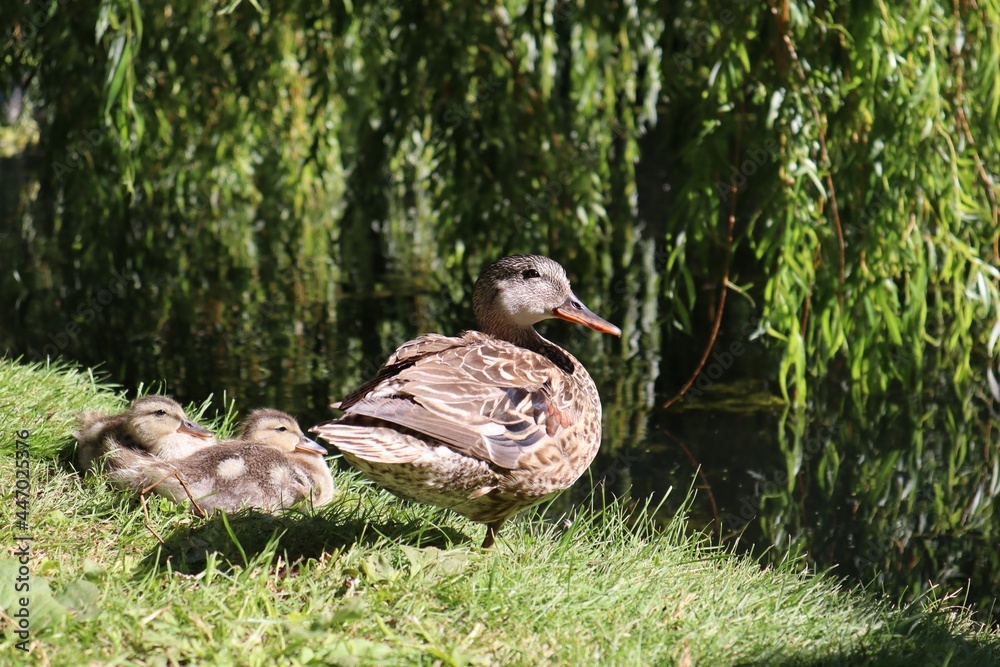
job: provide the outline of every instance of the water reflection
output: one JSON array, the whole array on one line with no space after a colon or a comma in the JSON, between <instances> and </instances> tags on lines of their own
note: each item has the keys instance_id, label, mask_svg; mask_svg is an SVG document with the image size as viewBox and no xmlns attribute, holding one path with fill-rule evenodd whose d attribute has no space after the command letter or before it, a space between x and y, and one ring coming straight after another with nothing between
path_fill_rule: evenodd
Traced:
<instances>
[{"instance_id":1,"label":"water reflection","mask_svg":"<svg viewBox=\"0 0 1000 667\"><path fill-rule=\"evenodd\" d=\"M969 602L976 604L983 614L992 614L1000 585L1000 557L994 501L997 496L997 447L984 420L955 421L963 406L952 398L941 396L928 405L924 396L898 394L882 410L861 420L820 411L781 414L777 444L785 463L772 473L788 479L787 486L761 497L761 532L779 548L805 552L819 564L837 564L837 572L861 581L871 581L892 592L908 587L912 596L938 584L945 593L967 588Z\"/></svg>"}]
</instances>

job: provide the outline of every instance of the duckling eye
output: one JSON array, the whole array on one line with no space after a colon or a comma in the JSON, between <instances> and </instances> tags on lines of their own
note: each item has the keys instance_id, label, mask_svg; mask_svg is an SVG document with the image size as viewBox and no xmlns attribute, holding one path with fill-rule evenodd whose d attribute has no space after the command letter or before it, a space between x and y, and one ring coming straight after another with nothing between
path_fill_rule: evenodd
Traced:
<instances>
[{"instance_id":1,"label":"duckling eye","mask_svg":"<svg viewBox=\"0 0 1000 667\"><path fill-rule=\"evenodd\" d=\"M288 431L287 427L282 426L276 429L279 432L286 432Z\"/></svg>"},{"instance_id":2,"label":"duckling eye","mask_svg":"<svg viewBox=\"0 0 1000 667\"><path fill-rule=\"evenodd\" d=\"M161 409L156 411L154 414L158 417L162 417L166 416L166 414L165 410Z\"/></svg>"},{"instance_id":3,"label":"duckling eye","mask_svg":"<svg viewBox=\"0 0 1000 667\"><path fill-rule=\"evenodd\" d=\"M541 278L540 274L537 270L533 269L527 269L522 272L522 278L526 280L534 278Z\"/></svg>"}]
</instances>

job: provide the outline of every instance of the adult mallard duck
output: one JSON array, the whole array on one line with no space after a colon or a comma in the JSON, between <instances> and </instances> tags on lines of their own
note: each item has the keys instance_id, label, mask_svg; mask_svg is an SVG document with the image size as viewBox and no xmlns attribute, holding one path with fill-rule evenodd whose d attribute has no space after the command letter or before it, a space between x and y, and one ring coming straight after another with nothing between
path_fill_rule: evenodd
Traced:
<instances>
[{"instance_id":1,"label":"adult mallard duck","mask_svg":"<svg viewBox=\"0 0 1000 667\"><path fill-rule=\"evenodd\" d=\"M100 412L84 412L79 417L80 428L73 433L78 442L77 453L80 469L85 471L91 470L112 451L122 448L145 453L166 460L184 457L215 443L213 433L188 419L182 407L173 400L165 396L152 395L136 399L125 412L111 416Z\"/></svg>"},{"instance_id":2,"label":"adult mallard duck","mask_svg":"<svg viewBox=\"0 0 1000 667\"><path fill-rule=\"evenodd\" d=\"M347 461L400 498L448 508L488 527L482 547L490 548L502 523L511 515L550 498L574 483L594 459L601 441L601 403L595 384L584 367L572 355L539 335L532 326L546 319L559 318L620 337L620 329L589 311L573 293L563 267L549 258L533 255L518 255L501 259L482 272L474 288L473 307L479 331L467 331L455 338L430 333L400 346L373 378L333 407L347 412L339 419L314 427L313 432L341 451Z\"/></svg>"},{"instance_id":3,"label":"adult mallard duck","mask_svg":"<svg viewBox=\"0 0 1000 667\"><path fill-rule=\"evenodd\" d=\"M323 458L327 450L304 435L294 418L287 414L273 409L259 409L250 413L242 424L240 438L224 441L181 459L165 461L133 451L120 451L113 454L111 480L118 485L145 493L151 491L177 502L191 500L194 510L203 516L216 510L229 513L246 508L274 511L286 508L306 499L315 507L329 502L333 496L333 479Z\"/></svg>"}]
</instances>

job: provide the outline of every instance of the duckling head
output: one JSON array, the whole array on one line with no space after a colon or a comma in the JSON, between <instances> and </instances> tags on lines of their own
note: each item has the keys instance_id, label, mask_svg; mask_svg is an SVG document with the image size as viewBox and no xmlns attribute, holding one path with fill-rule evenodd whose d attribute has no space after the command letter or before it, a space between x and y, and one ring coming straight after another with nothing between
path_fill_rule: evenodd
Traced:
<instances>
[{"instance_id":1,"label":"duckling head","mask_svg":"<svg viewBox=\"0 0 1000 667\"><path fill-rule=\"evenodd\" d=\"M189 420L180 405L171 399L163 396L148 396L136 399L124 415L125 432L142 448L159 457L169 459L185 456L207 445L214 438L211 432Z\"/></svg>"},{"instance_id":2,"label":"duckling head","mask_svg":"<svg viewBox=\"0 0 1000 667\"><path fill-rule=\"evenodd\" d=\"M600 332L620 336L621 332L619 328L590 311L573 292L564 268L551 258L535 255L515 255L500 259L482 272L474 288L473 307L478 327L485 333L509 340L516 340L521 337L517 334L546 319L557 318L583 325Z\"/></svg>"},{"instance_id":3,"label":"duckling head","mask_svg":"<svg viewBox=\"0 0 1000 667\"><path fill-rule=\"evenodd\" d=\"M324 456L328 453L325 448L304 435L296 420L286 413L273 409L263 408L252 411L244 421L240 439L272 446L288 453L297 452Z\"/></svg>"}]
</instances>

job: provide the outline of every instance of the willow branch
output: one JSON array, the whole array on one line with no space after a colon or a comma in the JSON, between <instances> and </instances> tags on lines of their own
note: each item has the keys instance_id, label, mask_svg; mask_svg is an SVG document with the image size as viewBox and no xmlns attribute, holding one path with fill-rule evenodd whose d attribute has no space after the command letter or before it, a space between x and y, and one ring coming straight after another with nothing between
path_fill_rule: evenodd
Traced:
<instances>
[{"instance_id":1,"label":"willow branch","mask_svg":"<svg viewBox=\"0 0 1000 667\"><path fill-rule=\"evenodd\" d=\"M969 45L966 41L960 51L955 43L951 44L952 66L956 76L956 98L955 102L956 116L956 124L965 137L971 149L978 175L983 184L988 199L990 203L992 226L994 230L1000 229L1000 212L995 191L997 187L985 168L975 142L964 108L964 79L962 69L963 58ZM993 240L993 261L1000 264L1000 232L995 232ZM962 19L958 0L953 0L953 17L957 24L961 24Z\"/></svg>"},{"instance_id":2,"label":"willow branch","mask_svg":"<svg viewBox=\"0 0 1000 667\"><path fill-rule=\"evenodd\" d=\"M829 158L826 141L826 126L819 111L818 104L815 94L810 85L804 85L804 89L808 98L810 107L819 132L818 136L820 147L820 161L826 171L825 179L827 187L834 229L838 245L838 272L840 283L845 284L845 244L843 230L839 214L839 208L832 176L832 164ZM805 83L807 79L790 37L786 34L783 39L800 80ZM843 298L842 293L839 298Z\"/></svg>"},{"instance_id":3,"label":"willow branch","mask_svg":"<svg viewBox=\"0 0 1000 667\"><path fill-rule=\"evenodd\" d=\"M714 346L720 329L728 291L734 227L736 216L737 187L736 171L740 161L742 117L741 109L741 119L737 126L733 166L730 188L730 209L727 223L726 250L723 268L723 272L720 282L720 294L710 337L697 366L686 382L675 395L666 402L663 407L668 408L682 397L694 383L702 371Z\"/></svg>"}]
</instances>

